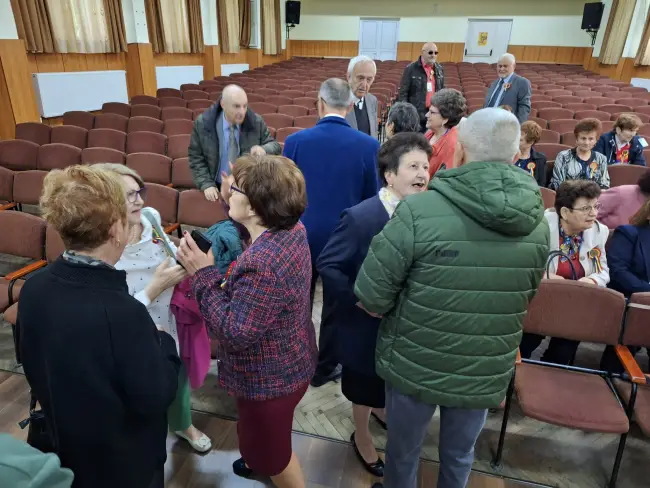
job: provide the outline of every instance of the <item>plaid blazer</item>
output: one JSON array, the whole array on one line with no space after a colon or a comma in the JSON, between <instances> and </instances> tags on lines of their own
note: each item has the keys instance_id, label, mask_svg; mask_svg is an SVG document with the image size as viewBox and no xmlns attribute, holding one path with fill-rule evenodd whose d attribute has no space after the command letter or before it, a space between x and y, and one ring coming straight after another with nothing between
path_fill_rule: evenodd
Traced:
<instances>
[{"instance_id":1,"label":"plaid blazer","mask_svg":"<svg viewBox=\"0 0 650 488\"><path fill-rule=\"evenodd\" d=\"M194 277L193 288L201 312L208 328L218 338L218 357L222 361L219 373L219 383L231 396L255 400L265 400L287 395L305 386L314 374L318 354L310 304L311 261L305 227L299 223L291 229L264 233L239 257L225 277L213 266L200 270Z\"/></svg>"}]
</instances>

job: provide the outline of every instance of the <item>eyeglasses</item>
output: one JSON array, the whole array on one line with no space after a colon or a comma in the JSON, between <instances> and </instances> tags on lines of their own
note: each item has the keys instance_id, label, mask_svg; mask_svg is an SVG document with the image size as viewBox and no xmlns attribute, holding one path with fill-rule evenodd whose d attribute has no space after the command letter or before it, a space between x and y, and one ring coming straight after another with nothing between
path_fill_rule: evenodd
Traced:
<instances>
[{"instance_id":1,"label":"eyeglasses","mask_svg":"<svg viewBox=\"0 0 650 488\"><path fill-rule=\"evenodd\" d=\"M231 184L230 188L232 189L230 190L241 194L245 196L247 195L240 189L234 185Z\"/></svg>"},{"instance_id":2,"label":"eyeglasses","mask_svg":"<svg viewBox=\"0 0 650 488\"><path fill-rule=\"evenodd\" d=\"M585 206L578 208L572 208L571 210L577 211L583 213L590 213L593 209L597 212L602 208L602 204L601 203L597 203L593 206Z\"/></svg>"},{"instance_id":3,"label":"eyeglasses","mask_svg":"<svg viewBox=\"0 0 650 488\"><path fill-rule=\"evenodd\" d=\"M429 53L427 54L432 55L438 55L438 51L435 51L431 50L427 52Z\"/></svg>"},{"instance_id":4,"label":"eyeglasses","mask_svg":"<svg viewBox=\"0 0 650 488\"><path fill-rule=\"evenodd\" d=\"M429 114L432 115L440 115L440 112L439 111L435 111L429 110Z\"/></svg>"},{"instance_id":5,"label":"eyeglasses","mask_svg":"<svg viewBox=\"0 0 650 488\"><path fill-rule=\"evenodd\" d=\"M137 190L131 191L127 193L126 198L128 203L134 203L138 200L138 196L143 200L143 202L146 197L147 189L148 188L144 187Z\"/></svg>"}]
</instances>

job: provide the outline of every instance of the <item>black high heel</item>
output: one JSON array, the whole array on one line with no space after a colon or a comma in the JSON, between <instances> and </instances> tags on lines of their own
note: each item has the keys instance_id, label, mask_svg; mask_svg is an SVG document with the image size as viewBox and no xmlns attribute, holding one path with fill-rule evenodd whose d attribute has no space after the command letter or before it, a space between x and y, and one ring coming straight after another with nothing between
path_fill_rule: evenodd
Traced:
<instances>
[{"instance_id":1,"label":"black high heel","mask_svg":"<svg viewBox=\"0 0 650 488\"><path fill-rule=\"evenodd\" d=\"M384 477L384 462L379 456L376 462L370 463L366 462L359 450L356 443L355 438L355 433L353 432L350 439L356 455L367 471L377 477Z\"/></svg>"},{"instance_id":2,"label":"black high heel","mask_svg":"<svg viewBox=\"0 0 650 488\"><path fill-rule=\"evenodd\" d=\"M233 462L232 466L234 474L244 478L249 478L253 476L253 470L246 466L246 462L242 457Z\"/></svg>"}]
</instances>

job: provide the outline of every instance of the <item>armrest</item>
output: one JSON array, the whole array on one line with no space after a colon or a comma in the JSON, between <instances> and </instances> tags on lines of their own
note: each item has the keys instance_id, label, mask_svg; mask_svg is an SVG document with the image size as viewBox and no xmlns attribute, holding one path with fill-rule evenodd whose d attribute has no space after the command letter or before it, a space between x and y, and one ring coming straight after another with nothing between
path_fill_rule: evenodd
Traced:
<instances>
[{"instance_id":1,"label":"armrest","mask_svg":"<svg viewBox=\"0 0 650 488\"><path fill-rule=\"evenodd\" d=\"M13 281L23 277L37 270L46 266L48 261L43 260L39 260L5 276L4 279L8 281Z\"/></svg>"},{"instance_id":2,"label":"armrest","mask_svg":"<svg viewBox=\"0 0 650 488\"><path fill-rule=\"evenodd\" d=\"M516 359L515 364L521 364L522 362L521 354L519 349L517 349Z\"/></svg>"},{"instance_id":3,"label":"armrest","mask_svg":"<svg viewBox=\"0 0 650 488\"><path fill-rule=\"evenodd\" d=\"M179 228L180 224L178 223L174 223L176 224L171 224L164 227L164 229L163 229L166 234L170 234Z\"/></svg>"},{"instance_id":4,"label":"armrest","mask_svg":"<svg viewBox=\"0 0 650 488\"><path fill-rule=\"evenodd\" d=\"M638 384L646 384L646 378L644 374L641 370L638 364L627 347L623 345L616 345L615 348L616 354L623 365L626 372L630 377L631 381Z\"/></svg>"},{"instance_id":5,"label":"armrest","mask_svg":"<svg viewBox=\"0 0 650 488\"><path fill-rule=\"evenodd\" d=\"M11 209L15 208L17 204L12 202L13 203L9 203L0 205L0 211L8 210Z\"/></svg>"}]
</instances>

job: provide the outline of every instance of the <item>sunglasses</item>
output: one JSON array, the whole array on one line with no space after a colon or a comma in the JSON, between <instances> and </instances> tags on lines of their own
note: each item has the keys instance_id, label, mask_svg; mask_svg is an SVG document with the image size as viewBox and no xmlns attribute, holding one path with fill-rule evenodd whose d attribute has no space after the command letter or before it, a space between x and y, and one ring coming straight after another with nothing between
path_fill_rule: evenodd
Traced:
<instances>
[{"instance_id":1,"label":"sunglasses","mask_svg":"<svg viewBox=\"0 0 650 488\"><path fill-rule=\"evenodd\" d=\"M126 198L128 203L135 203L137 200L139 195L143 202L146 197L147 189L148 188L144 187L136 191L131 191L127 193Z\"/></svg>"},{"instance_id":2,"label":"sunglasses","mask_svg":"<svg viewBox=\"0 0 650 488\"><path fill-rule=\"evenodd\" d=\"M429 53L427 54L432 55L438 55L438 51L434 51L432 50L427 52Z\"/></svg>"}]
</instances>

